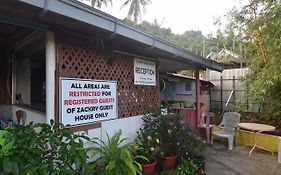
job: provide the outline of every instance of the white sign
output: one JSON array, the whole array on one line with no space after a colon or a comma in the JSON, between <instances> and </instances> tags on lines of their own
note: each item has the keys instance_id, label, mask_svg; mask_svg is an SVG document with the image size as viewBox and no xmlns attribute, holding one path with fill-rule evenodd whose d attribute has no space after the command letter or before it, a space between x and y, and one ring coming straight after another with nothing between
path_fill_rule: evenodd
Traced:
<instances>
[{"instance_id":1,"label":"white sign","mask_svg":"<svg viewBox=\"0 0 281 175\"><path fill-rule=\"evenodd\" d=\"M145 60L136 58L134 60L134 84L139 85L148 85L155 86L156 84L156 66L155 62Z\"/></svg>"},{"instance_id":2,"label":"white sign","mask_svg":"<svg viewBox=\"0 0 281 175\"><path fill-rule=\"evenodd\" d=\"M82 125L86 124L105 120L116 119L117 117L117 95L116 91L117 87L117 83L114 81L102 81L94 80L80 79L60 78L60 122L65 125L69 125L73 126L78 125Z\"/></svg>"}]
</instances>

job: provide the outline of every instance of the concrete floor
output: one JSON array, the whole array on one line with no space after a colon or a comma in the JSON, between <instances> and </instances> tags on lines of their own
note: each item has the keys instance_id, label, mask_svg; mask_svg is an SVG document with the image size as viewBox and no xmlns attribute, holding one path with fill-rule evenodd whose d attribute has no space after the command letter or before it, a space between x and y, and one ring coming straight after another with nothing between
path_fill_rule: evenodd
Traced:
<instances>
[{"instance_id":1,"label":"concrete floor","mask_svg":"<svg viewBox=\"0 0 281 175\"><path fill-rule=\"evenodd\" d=\"M256 148L249 159L248 155L249 151L250 151L251 147L243 146L235 146L233 151L227 150L227 144L216 143L213 145L208 145L206 151L206 174L209 175L281 175L281 163L278 163L277 158L277 154L273 155L269 152L261 150Z\"/></svg>"}]
</instances>

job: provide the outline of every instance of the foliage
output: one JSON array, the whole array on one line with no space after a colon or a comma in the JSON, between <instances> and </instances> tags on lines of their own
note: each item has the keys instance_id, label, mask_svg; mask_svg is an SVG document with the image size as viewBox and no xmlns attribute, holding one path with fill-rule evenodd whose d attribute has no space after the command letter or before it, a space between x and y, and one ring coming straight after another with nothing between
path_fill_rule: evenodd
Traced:
<instances>
[{"instance_id":1,"label":"foliage","mask_svg":"<svg viewBox=\"0 0 281 175\"><path fill-rule=\"evenodd\" d=\"M121 8L129 7L126 19L123 20L130 24L136 25L147 32L152 34L173 44L177 46L201 56L207 56L211 52L216 52L218 53L221 49L226 48L231 50L234 52L241 51L240 47L235 48L235 42L234 42L237 38L234 33L230 30L224 32L218 29L216 36L214 36L211 34L204 36L200 30L193 30L187 31L182 34L176 34L172 32L170 28L165 28L161 27L164 20L160 22L155 19L153 23L145 21L139 24L139 21L141 21L141 15L146 12L146 6L151 3L151 0L125 0ZM112 6L112 0L92 0L92 6L94 7L101 8L102 5L106 6L110 3ZM220 22L216 22L217 25Z\"/></svg>"},{"instance_id":2,"label":"foliage","mask_svg":"<svg viewBox=\"0 0 281 175\"><path fill-rule=\"evenodd\" d=\"M196 164L195 164L193 160L189 159L185 159L187 160L183 160L178 166L175 170L168 171L160 173L162 174L160 175L196 175L198 168Z\"/></svg>"},{"instance_id":3,"label":"foliage","mask_svg":"<svg viewBox=\"0 0 281 175\"><path fill-rule=\"evenodd\" d=\"M238 112L239 113L246 112L247 111L246 106L240 101L242 100L235 100L237 101L233 102L231 109L231 111Z\"/></svg>"},{"instance_id":4,"label":"foliage","mask_svg":"<svg viewBox=\"0 0 281 175\"><path fill-rule=\"evenodd\" d=\"M192 159L198 167L203 168L204 168L205 164L204 162L205 160L204 152L206 144L199 138L197 137L196 136L188 126L181 124L181 125L178 137L178 144L179 142L178 151L178 158L181 160Z\"/></svg>"},{"instance_id":5,"label":"foliage","mask_svg":"<svg viewBox=\"0 0 281 175\"><path fill-rule=\"evenodd\" d=\"M218 53L221 49L226 48L231 50L235 47L233 47L233 42L234 36L229 33L229 34L224 35L224 33L220 31L218 31L217 36L213 37L212 35L204 36L200 30L195 31L193 30L187 31L182 34L176 34L172 32L170 28L165 28L161 27L161 23L159 21L155 20L153 21L155 22L151 23L146 21L144 21L138 25L138 27L149 33L150 33L175 45L189 51L202 56L207 56L207 54L213 51Z\"/></svg>"},{"instance_id":6,"label":"foliage","mask_svg":"<svg viewBox=\"0 0 281 175\"><path fill-rule=\"evenodd\" d=\"M7 134L5 134L5 141L4 146L12 144L12 148L5 154L0 154L0 171L4 174L40 174L45 175L73 174L80 174L87 165L86 158L87 160L87 152L81 148L83 148L83 140L89 140L86 136L75 134L69 129L60 124L56 124L51 120L50 125L44 123L36 124L30 123L26 126L17 126L14 128L7 129Z\"/></svg>"},{"instance_id":7,"label":"foliage","mask_svg":"<svg viewBox=\"0 0 281 175\"><path fill-rule=\"evenodd\" d=\"M149 0L126 0L124 4L123 4L121 8L122 8L130 4L129 9L127 16L127 20L132 21L133 21L133 24L137 24L139 20L140 18L141 20L141 16L142 12L145 12L145 6L149 4L150 3L152 2Z\"/></svg>"},{"instance_id":8,"label":"foliage","mask_svg":"<svg viewBox=\"0 0 281 175\"><path fill-rule=\"evenodd\" d=\"M240 47L235 47L235 42L234 42L237 38L232 30L228 30L226 32L218 30L215 37L211 34L204 36L200 30L193 30L187 31L182 34L178 34L172 33L171 28L165 28L161 27L164 20L160 22L155 19L153 23L145 21L141 22L143 23L138 24L141 19L142 14L146 12L146 6L151 3L151 0L126 0L123 4L120 9L127 7L129 7L126 19L123 20L130 24L136 25L147 32L150 33L175 45L189 51L202 56L207 56L207 54L213 51L218 53L221 49L226 48L231 50L235 52L241 51ZM95 7L100 8L103 6L107 6L108 4L112 4L112 0L92 0L92 6ZM215 23L219 26L219 19Z\"/></svg>"},{"instance_id":9,"label":"foliage","mask_svg":"<svg viewBox=\"0 0 281 175\"><path fill-rule=\"evenodd\" d=\"M198 168L194 161L190 159L186 159L182 161L177 168L178 175L196 175L196 173Z\"/></svg>"},{"instance_id":10,"label":"foliage","mask_svg":"<svg viewBox=\"0 0 281 175\"><path fill-rule=\"evenodd\" d=\"M165 115L161 116L161 119L159 127L160 141L161 139L160 146L160 156L164 156L177 155L177 153L179 146L178 138L180 129L180 116L177 114L167 114L169 115Z\"/></svg>"},{"instance_id":11,"label":"foliage","mask_svg":"<svg viewBox=\"0 0 281 175\"><path fill-rule=\"evenodd\" d=\"M279 18L281 14L281 0L250 0L248 4L244 5L241 9L235 9L230 14L232 17L229 23L233 30L240 30L241 35L239 36L242 41L245 48L247 59L247 65L249 69L247 76L244 80L247 88L247 93L250 100L258 103L260 107L260 111L263 110L269 113L268 122L278 127L281 127L281 121L279 118L281 115L281 102L280 104L281 96L281 63L280 55L281 43L281 27L280 29L281 22Z\"/></svg>"},{"instance_id":12,"label":"foliage","mask_svg":"<svg viewBox=\"0 0 281 175\"><path fill-rule=\"evenodd\" d=\"M148 163L152 163L156 157L158 152L159 152L160 140L160 136L158 130L158 128L160 124L160 118L161 116L157 113L148 113L142 117L143 123L142 127L140 129L136 134L136 144L135 142L136 155L141 155L147 158L148 162L142 159L143 160L138 160L139 162L144 164L150 162Z\"/></svg>"},{"instance_id":13,"label":"foliage","mask_svg":"<svg viewBox=\"0 0 281 175\"><path fill-rule=\"evenodd\" d=\"M101 8L102 6L103 5L107 6L109 2L112 6L112 0L91 0L91 6L94 7Z\"/></svg>"},{"instance_id":14,"label":"foliage","mask_svg":"<svg viewBox=\"0 0 281 175\"><path fill-rule=\"evenodd\" d=\"M137 158L139 159L144 157L138 156L134 158L133 158L131 154L130 147L133 145L130 143L124 144L123 142L127 140L126 138L122 139L120 138L122 133L120 129L112 138L109 138L108 133L107 136L107 143L97 138L95 138L91 141L94 145L93 147L87 148L87 149L92 151L92 155L93 157L100 156L98 159L93 162L93 165L97 167L96 172L97 170L96 174L110 175L123 174L128 174L132 175L141 174L141 165L133 159Z\"/></svg>"}]
</instances>

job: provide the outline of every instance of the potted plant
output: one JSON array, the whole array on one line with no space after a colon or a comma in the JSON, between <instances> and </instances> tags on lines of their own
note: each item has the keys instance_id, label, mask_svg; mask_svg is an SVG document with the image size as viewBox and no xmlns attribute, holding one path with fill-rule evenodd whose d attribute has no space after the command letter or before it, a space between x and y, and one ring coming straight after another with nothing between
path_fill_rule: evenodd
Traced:
<instances>
[{"instance_id":1,"label":"potted plant","mask_svg":"<svg viewBox=\"0 0 281 175\"><path fill-rule=\"evenodd\" d=\"M175 166L177 158L177 152L179 145L178 139L179 131L179 123L180 119L178 114L168 114L170 115L165 115L161 117L161 121L160 123L159 130L162 142L161 141L160 148L160 157L162 157L163 161L163 168L167 170L173 169Z\"/></svg>"},{"instance_id":2,"label":"potted plant","mask_svg":"<svg viewBox=\"0 0 281 175\"><path fill-rule=\"evenodd\" d=\"M180 125L179 129L178 142L178 148L177 153L179 161L181 162L188 159L192 159L193 161L196 165L198 169L198 174L203 173L204 175L205 162L205 158L204 154L205 148L206 145L204 141L195 135L189 127L185 125L181 122Z\"/></svg>"},{"instance_id":3,"label":"potted plant","mask_svg":"<svg viewBox=\"0 0 281 175\"><path fill-rule=\"evenodd\" d=\"M196 164L195 165L194 161L188 158L188 159L183 160L179 165L177 168L177 174L180 175L195 175L197 174L197 170L198 168Z\"/></svg>"},{"instance_id":4,"label":"potted plant","mask_svg":"<svg viewBox=\"0 0 281 175\"><path fill-rule=\"evenodd\" d=\"M95 145L92 147L87 148L87 149L92 151L92 158L98 157L92 164L95 168L94 170L95 174L116 175L130 174L131 175L141 174L141 166L136 160L135 162L136 159L140 160L145 158L141 156L138 156L134 157L131 150L133 145L132 143L124 143L127 139L128 138L121 139L121 135L122 133L120 129L115 135L110 138L109 137L107 133L107 141L105 142L97 138L94 138L94 139L90 141Z\"/></svg>"},{"instance_id":5,"label":"potted plant","mask_svg":"<svg viewBox=\"0 0 281 175\"><path fill-rule=\"evenodd\" d=\"M154 172L157 161L156 157L159 151L160 139L159 133L158 132L158 128L160 120L160 116L158 112L152 112L147 114L142 117L143 124L139 131L136 133L135 152L136 155L140 155L146 158L147 159L140 159L136 160L142 165L142 170L144 175L152 175Z\"/></svg>"},{"instance_id":6,"label":"potted plant","mask_svg":"<svg viewBox=\"0 0 281 175\"><path fill-rule=\"evenodd\" d=\"M157 161L156 159L156 155L159 149L159 145L160 141L156 134L150 131L140 129L137 133L136 135L135 152L136 155L140 155L146 158L147 159L137 159L137 161L141 164L143 173L145 175L152 175L154 172Z\"/></svg>"}]
</instances>

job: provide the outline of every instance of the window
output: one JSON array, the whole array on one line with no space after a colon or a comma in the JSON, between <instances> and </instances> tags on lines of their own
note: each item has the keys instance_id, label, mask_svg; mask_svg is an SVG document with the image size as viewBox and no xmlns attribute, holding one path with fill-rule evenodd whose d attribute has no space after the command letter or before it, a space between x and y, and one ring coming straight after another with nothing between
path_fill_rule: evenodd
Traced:
<instances>
[{"instance_id":1,"label":"window","mask_svg":"<svg viewBox=\"0 0 281 175\"><path fill-rule=\"evenodd\" d=\"M204 83L202 83L200 87L200 94L203 95L209 95L209 88L210 88L208 84Z\"/></svg>"},{"instance_id":2,"label":"window","mask_svg":"<svg viewBox=\"0 0 281 175\"><path fill-rule=\"evenodd\" d=\"M29 107L36 110L44 112L46 111L46 105L45 74L46 74L45 67L45 57L44 40L39 43L33 44L29 47L20 52L16 53L15 58L16 58L15 63L15 80L16 78L15 87L15 104ZM40 48L40 44L42 45Z\"/></svg>"},{"instance_id":3,"label":"window","mask_svg":"<svg viewBox=\"0 0 281 175\"><path fill-rule=\"evenodd\" d=\"M190 82L185 82L185 91L192 91L192 83Z\"/></svg>"}]
</instances>

